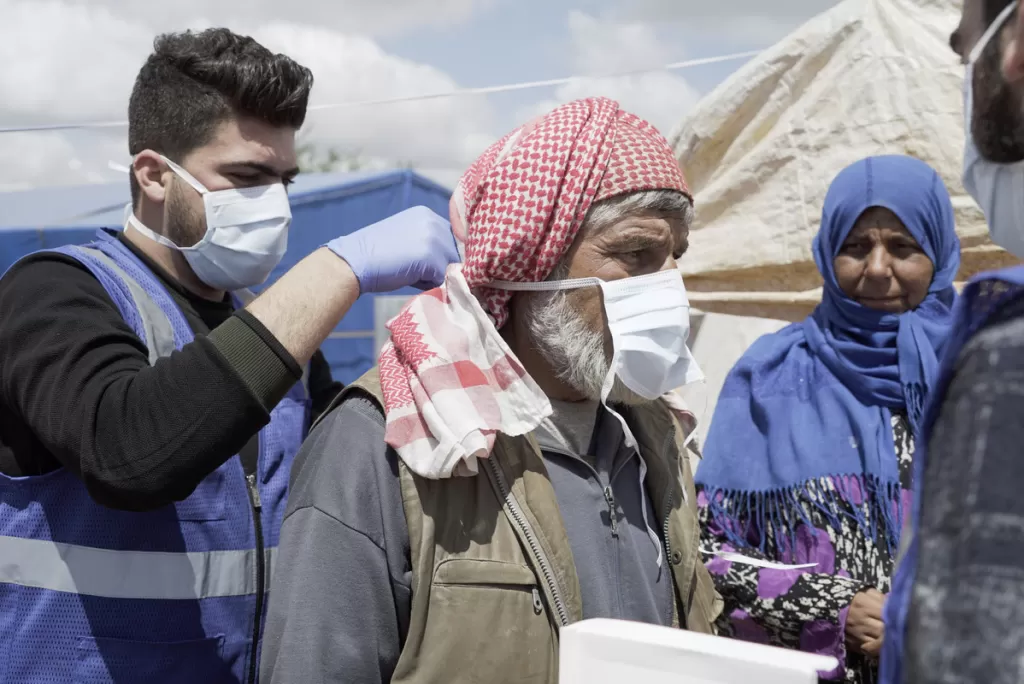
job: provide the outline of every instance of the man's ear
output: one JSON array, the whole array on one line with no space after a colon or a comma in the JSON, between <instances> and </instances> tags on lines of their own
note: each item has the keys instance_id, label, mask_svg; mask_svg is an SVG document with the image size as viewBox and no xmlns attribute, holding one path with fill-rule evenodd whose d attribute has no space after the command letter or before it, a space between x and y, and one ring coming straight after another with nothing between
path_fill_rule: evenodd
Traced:
<instances>
[{"instance_id":1,"label":"man's ear","mask_svg":"<svg viewBox=\"0 0 1024 684\"><path fill-rule=\"evenodd\" d=\"M168 168L159 154L151 150L143 150L134 157L131 170L139 186L141 195L145 197L149 202L160 205L165 201L168 180L167 176Z\"/></svg>"}]
</instances>

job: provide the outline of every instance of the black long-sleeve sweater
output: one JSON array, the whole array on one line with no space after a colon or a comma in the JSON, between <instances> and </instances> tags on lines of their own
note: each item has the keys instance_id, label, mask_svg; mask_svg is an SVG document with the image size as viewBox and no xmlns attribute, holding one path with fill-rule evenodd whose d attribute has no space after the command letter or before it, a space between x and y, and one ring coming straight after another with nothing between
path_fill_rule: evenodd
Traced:
<instances>
[{"instance_id":1,"label":"black long-sleeve sweater","mask_svg":"<svg viewBox=\"0 0 1024 684\"><path fill-rule=\"evenodd\" d=\"M115 304L92 274L76 260L59 254L37 254L18 262L0 280L0 472L14 476L38 475L66 466L81 477L95 501L113 508L148 511L187 497L204 478L235 454L255 456L257 432L269 422L269 413L301 375L300 366L260 322L243 310L235 311L229 296L217 303L191 294L130 243L122 240L159 278L183 312L197 339L151 367L144 343L123 320ZM311 364L310 387L314 414L326 407L341 386L333 381L326 361L318 351Z\"/></svg>"}]
</instances>

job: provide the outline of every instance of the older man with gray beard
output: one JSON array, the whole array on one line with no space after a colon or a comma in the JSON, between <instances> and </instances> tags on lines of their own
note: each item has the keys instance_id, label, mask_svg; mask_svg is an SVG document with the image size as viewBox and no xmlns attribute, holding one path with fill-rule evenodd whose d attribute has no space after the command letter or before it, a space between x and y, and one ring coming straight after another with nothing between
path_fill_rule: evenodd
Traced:
<instances>
[{"instance_id":1,"label":"older man with gray beard","mask_svg":"<svg viewBox=\"0 0 1024 684\"><path fill-rule=\"evenodd\" d=\"M560 627L585 618L619 618L710 632L721 603L699 558L695 495L685 451L686 434L662 394L701 377L686 347L690 310L676 262L686 250L693 203L673 154L657 130L605 98L572 102L498 140L464 175L452 200L453 227L466 259L449 270L444 286L416 298L388 325L392 336L375 369L348 388L313 432L296 461L269 612L262 671L266 682L557 682Z\"/></svg>"}]
</instances>

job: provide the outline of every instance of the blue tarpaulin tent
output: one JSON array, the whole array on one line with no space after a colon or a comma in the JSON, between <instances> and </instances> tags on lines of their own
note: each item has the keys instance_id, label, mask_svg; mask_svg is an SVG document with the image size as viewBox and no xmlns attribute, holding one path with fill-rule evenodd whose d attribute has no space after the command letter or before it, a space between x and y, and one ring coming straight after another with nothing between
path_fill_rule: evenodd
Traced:
<instances>
[{"instance_id":1,"label":"blue tarpaulin tent","mask_svg":"<svg viewBox=\"0 0 1024 684\"><path fill-rule=\"evenodd\" d=\"M348 233L412 206L424 205L447 218L450 191L409 170L379 173L330 173L301 175L290 189L293 218L287 255L271 277L271 282L315 249L333 237ZM98 228L120 228L129 195L127 178L123 183L82 186L42 188L24 191L0 193L0 273L27 253L64 244L89 242ZM348 384L374 364L374 297L363 296L322 346L335 378Z\"/></svg>"}]
</instances>

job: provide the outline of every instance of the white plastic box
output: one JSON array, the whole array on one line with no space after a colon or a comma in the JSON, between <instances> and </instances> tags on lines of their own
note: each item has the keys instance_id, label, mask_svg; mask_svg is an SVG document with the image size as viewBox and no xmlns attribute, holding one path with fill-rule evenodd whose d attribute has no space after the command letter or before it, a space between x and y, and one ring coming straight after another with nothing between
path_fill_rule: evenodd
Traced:
<instances>
[{"instance_id":1,"label":"white plastic box","mask_svg":"<svg viewBox=\"0 0 1024 684\"><path fill-rule=\"evenodd\" d=\"M827 672L837 667L837 661L832 657L816 655L652 625L616 620L597 619L583 621L561 629L559 684L798 684L818 684L818 671Z\"/></svg>"}]
</instances>

